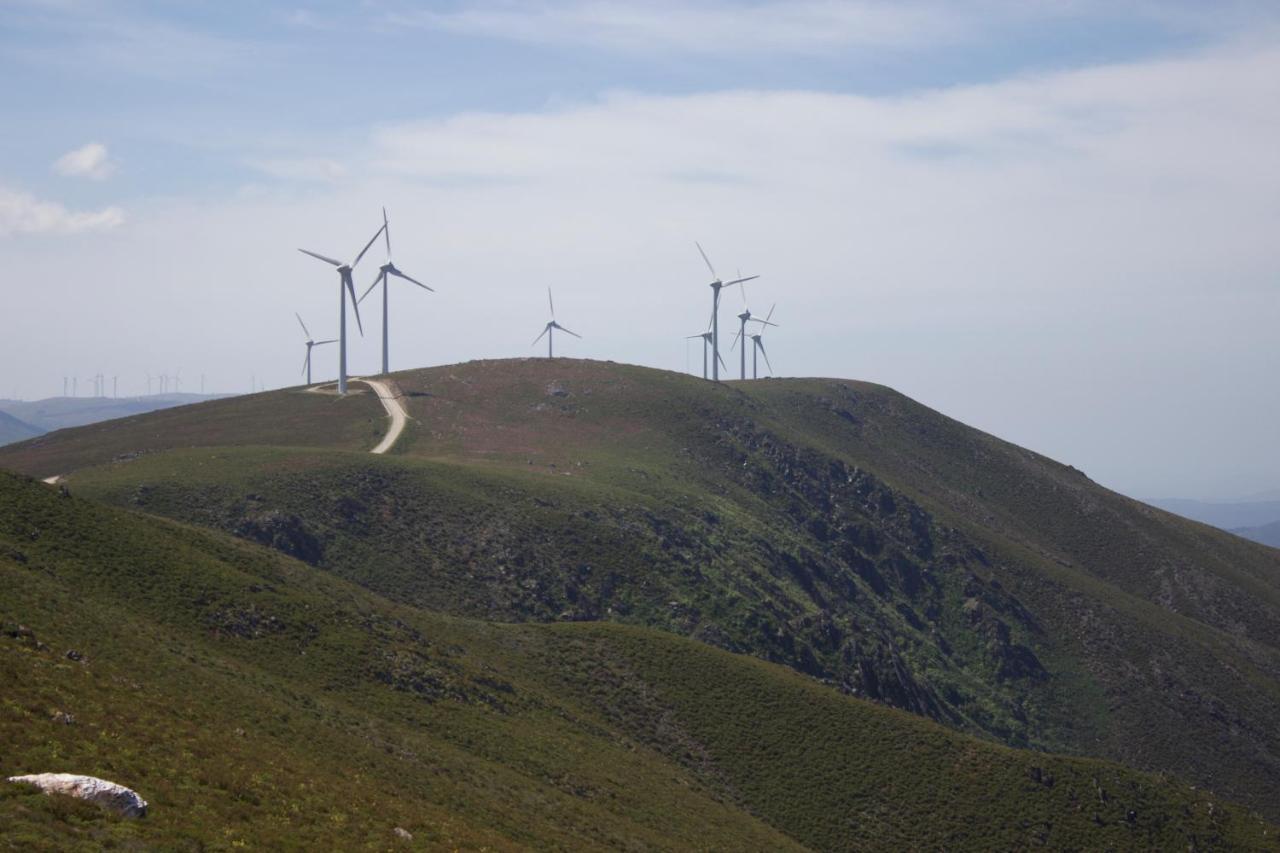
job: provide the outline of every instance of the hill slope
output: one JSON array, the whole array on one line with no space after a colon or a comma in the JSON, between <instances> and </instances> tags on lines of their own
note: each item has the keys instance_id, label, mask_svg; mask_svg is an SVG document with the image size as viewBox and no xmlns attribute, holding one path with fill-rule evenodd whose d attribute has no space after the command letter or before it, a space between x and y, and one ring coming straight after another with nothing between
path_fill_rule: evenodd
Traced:
<instances>
[{"instance_id":1,"label":"hill slope","mask_svg":"<svg viewBox=\"0 0 1280 853\"><path fill-rule=\"evenodd\" d=\"M1040 842L1063 847L1264 846L1276 830L1201 791L1105 763L1011 750L947 731L934 723L830 691L782 668L648 630L612 625L496 625L415 612L256 546L61 495L51 487L0 474L0 669L8 686L0 710L0 773L68 769L121 780L152 800L151 817L120 823L91 808L53 801L12 785L0 791L0 819L9 842L30 849L92 848L129 841L166 846L270 844L385 847L403 825L425 846L685 847L691 839L710 849L889 849L904 845L1017 847Z\"/></svg>"},{"instance_id":2,"label":"hill slope","mask_svg":"<svg viewBox=\"0 0 1280 853\"><path fill-rule=\"evenodd\" d=\"M339 450L373 446L365 400L328 401L330 419L296 418L288 431L268 432L262 420L310 404L316 396L290 391L259 396L254 413L224 410L231 400L120 423L91 436L77 429L0 451L0 463L41 476L69 472L72 491L229 532L277 548L404 604L473 618L545 621L608 620L655 627L788 665L847 693L866 696L1004 743L1107 757L1144 769L1171 772L1280 817L1280 560L1275 552L1113 494L1070 468L966 427L880 386L824 379L711 384L679 375L613 364L539 360L476 363L395 374L414 420L390 458Z\"/></svg>"}]
</instances>

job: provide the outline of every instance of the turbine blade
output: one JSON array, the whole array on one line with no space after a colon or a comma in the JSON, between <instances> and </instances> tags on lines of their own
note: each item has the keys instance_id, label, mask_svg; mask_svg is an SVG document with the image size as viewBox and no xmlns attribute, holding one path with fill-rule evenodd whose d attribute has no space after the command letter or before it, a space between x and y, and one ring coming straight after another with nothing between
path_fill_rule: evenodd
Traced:
<instances>
[{"instance_id":1,"label":"turbine blade","mask_svg":"<svg viewBox=\"0 0 1280 853\"><path fill-rule=\"evenodd\" d=\"M312 338L305 324L299 314L295 311L295 315L308 341Z\"/></svg>"},{"instance_id":2,"label":"turbine blade","mask_svg":"<svg viewBox=\"0 0 1280 853\"><path fill-rule=\"evenodd\" d=\"M712 275L713 279L718 279L718 277L704 250L696 240L695 243L704 261Z\"/></svg>"},{"instance_id":3,"label":"turbine blade","mask_svg":"<svg viewBox=\"0 0 1280 853\"><path fill-rule=\"evenodd\" d=\"M384 225L376 232L350 265L354 269L355 267L363 257L368 250L382 233L386 226Z\"/></svg>"},{"instance_id":4,"label":"turbine blade","mask_svg":"<svg viewBox=\"0 0 1280 853\"><path fill-rule=\"evenodd\" d=\"M310 348L308 348L306 356L304 358L300 372L300 375L305 375L306 369L309 362L310 356Z\"/></svg>"},{"instance_id":5,"label":"turbine blade","mask_svg":"<svg viewBox=\"0 0 1280 853\"><path fill-rule=\"evenodd\" d=\"M768 324L776 307L776 302L771 307L765 318L764 323Z\"/></svg>"},{"instance_id":6,"label":"turbine blade","mask_svg":"<svg viewBox=\"0 0 1280 853\"><path fill-rule=\"evenodd\" d=\"M725 283L725 286L731 286L735 284L739 284L756 279L760 277L759 275L755 275L741 278Z\"/></svg>"},{"instance_id":7,"label":"turbine blade","mask_svg":"<svg viewBox=\"0 0 1280 853\"><path fill-rule=\"evenodd\" d=\"M363 336L363 329L358 307L358 300L356 299L353 280L349 272L344 278L345 284L352 301L352 305L355 315L360 335Z\"/></svg>"},{"instance_id":8,"label":"turbine blade","mask_svg":"<svg viewBox=\"0 0 1280 853\"><path fill-rule=\"evenodd\" d=\"M360 297L358 301L362 302L365 297L382 281L385 274L385 271L380 270L379 274L367 289Z\"/></svg>"},{"instance_id":9,"label":"turbine blade","mask_svg":"<svg viewBox=\"0 0 1280 853\"><path fill-rule=\"evenodd\" d=\"M434 289L415 279L403 273L397 269L392 268L387 270L388 273L410 282L420 287L429 291L434 292Z\"/></svg>"},{"instance_id":10,"label":"turbine blade","mask_svg":"<svg viewBox=\"0 0 1280 853\"><path fill-rule=\"evenodd\" d=\"M532 346L536 345L544 336L548 334L552 327L551 324L548 323L538 337L534 339L531 345Z\"/></svg>"},{"instance_id":11,"label":"turbine blade","mask_svg":"<svg viewBox=\"0 0 1280 853\"><path fill-rule=\"evenodd\" d=\"M391 258L391 250L389 236L389 223L385 207L383 207L382 210L384 218L384 228L383 232L385 241L388 260Z\"/></svg>"},{"instance_id":12,"label":"turbine blade","mask_svg":"<svg viewBox=\"0 0 1280 853\"><path fill-rule=\"evenodd\" d=\"M341 262L308 250L299 248L299 251L303 253L330 264L336 267L342 266Z\"/></svg>"},{"instance_id":13,"label":"turbine blade","mask_svg":"<svg viewBox=\"0 0 1280 853\"><path fill-rule=\"evenodd\" d=\"M747 321L761 324L763 326L767 326L778 327L779 324L774 323L763 320L756 318L751 318Z\"/></svg>"},{"instance_id":14,"label":"turbine blade","mask_svg":"<svg viewBox=\"0 0 1280 853\"><path fill-rule=\"evenodd\" d=\"M580 339L582 338L582 336L558 324L554 327L559 330L569 334Z\"/></svg>"},{"instance_id":15,"label":"turbine blade","mask_svg":"<svg viewBox=\"0 0 1280 853\"><path fill-rule=\"evenodd\" d=\"M548 296L549 304L551 315L554 321L555 317L554 306L552 296L551 288L548 286Z\"/></svg>"},{"instance_id":16,"label":"turbine blade","mask_svg":"<svg viewBox=\"0 0 1280 853\"><path fill-rule=\"evenodd\" d=\"M732 343L731 344L731 351L735 348L738 341L742 334L741 327L735 335Z\"/></svg>"},{"instance_id":17,"label":"turbine blade","mask_svg":"<svg viewBox=\"0 0 1280 853\"><path fill-rule=\"evenodd\" d=\"M313 346L317 346L332 343L338 342L338 339L330 339L326 340L320 341L313 343Z\"/></svg>"},{"instance_id":18,"label":"turbine blade","mask_svg":"<svg viewBox=\"0 0 1280 853\"><path fill-rule=\"evenodd\" d=\"M717 351L716 356L722 368L727 371L728 369L721 355Z\"/></svg>"},{"instance_id":19,"label":"turbine blade","mask_svg":"<svg viewBox=\"0 0 1280 853\"><path fill-rule=\"evenodd\" d=\"M761 340L756 342L760 349L761 353L765 357L766 364L769 370L770 374L772 374L772 367L763 344Z\"/></svg>"}]
</instances>

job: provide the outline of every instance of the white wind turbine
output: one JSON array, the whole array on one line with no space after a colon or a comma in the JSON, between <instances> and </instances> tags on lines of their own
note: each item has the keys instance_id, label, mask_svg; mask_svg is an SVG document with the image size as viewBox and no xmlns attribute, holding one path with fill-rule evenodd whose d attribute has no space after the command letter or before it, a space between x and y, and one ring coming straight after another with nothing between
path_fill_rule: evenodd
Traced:
<instances>
[{"instance_id":1,"label":"white wind turbine","mask_svg":"<svg viewBox=\"0 0 1280 853\"><path fill-rule=\"evenodd\" d=\"M531 345L536 345L543 336L547 336L548 340L548 358L553 358L553 343L554 331L558 329L580 339L582 336L560 325L555 319L554 306L550 287L548 290L548 297L551 314L552 319L546 324L542 332L534 341Z\"/></svg>"},{"instance_id":2,"label":"white wind turbine","mask_svg":"<svg viewBox=\"0 0 1280 853\"><path fill-rule=\"evenodd\" d=\"M772 368L770 363L762 341L762 337L765 330L768 326L779 326L769 321L776 307L776 303L771 308L760 331L749 336L753 343L753 358L752 356L753 379L758 379L757 362L757 354L763 355L770 373L772 376Z\"/></svg>"},{"instance_id":3,"label":"white wind turbine","mask_svg":"<svg viewBox=\"0 0 1280 853\"><path fill-rule=\"evenodd\" d=\"M392 261L389 237L389 225L385 209L383 207L384 223L382 231L386 244L387 260L380 268L378 276L375 280L360 298L360 303L380 282L383 286L382 295L382 319L383 323L382 342L382 374L389 374L388 313L388 289L389 277L393 276L403 279L433 293L434 289L405 274L396 267Z\"/></svg>"},{"instance_id":4,"label":"white wind turbine","mask_svg":"<svg viewBox=\"0 0 1280 853\"><path fill-rule=\"evenodd\" d=\"M305 372L307 385L311 385L311 357L312 347L337 342L337 339L331 339L320 341L316 341L312 340L310 333L299 314L295 311L295 316L304 332L306 351L302 372Z\"/></svg>"},{"instance_id":5,"label":"white wind turbine","mask_svg":"<svg viewBox=\"0 0 1280 853\"><path fill-rule=\"evenodd\" d=\"M775 325L769 322L768 317L763 321L753 317L746 304L745 283L741 286L744 305L744 311L737 316L740 321L740 328L731 345L732 350L742 339L744 347L740 351L740 361L741 367L740 378L745 380L746 376L745 350L746 326L748 322L760 323L764 326ZM753 373L755 364L754 351L753 352Z\"/></svg>"},{"instance_id":6,"label":"white wind turbine","mask_svg":"<svg viewBox=\"0 0 1280 853\"><path fill-rule=\"evenodd\" d=\"M384 224L374 235L351 263L347 264L305 249L299 249L299 251L329 264L337 269L340 279L340 289L339 372L338 393L345 396L347 385L346 354L347 347L346 338L346 299L349 292L360 333L363 334L352 275L353 270L384 229Z\"/></svg>"},{"instance_id":7,"label":"white wind turbine","mask_svg":"<svg viewBox=\"0 0 1280 853\"><path fill-rule=\"evenodd\" d=\"M713 277L713 281L709 284L713 291L713 309L711 317L711 348L716 357L712 359L712 378L715 382L719 380L718 317L718 311L721 288L735 284L740 284L757 278L760 276L752 276L731 281L726 283L719 279L705 252L698 242L694 242Z\"/></svg>"},{"instance_id":8,"label":"white wind turbine","mask_svg":"<svg viewBox=\"0 0 1280 853\"><path fill-rule=\"evenodd\" d=\"M711 346L713 335L711 331L707 331L696 335L687 336L686 340L701 339L703 343L703 363L702 378L708 379L708 351ZM717 354L718 363L727 370L727 367L722 358Z\"/></svg>"}]
</instances>

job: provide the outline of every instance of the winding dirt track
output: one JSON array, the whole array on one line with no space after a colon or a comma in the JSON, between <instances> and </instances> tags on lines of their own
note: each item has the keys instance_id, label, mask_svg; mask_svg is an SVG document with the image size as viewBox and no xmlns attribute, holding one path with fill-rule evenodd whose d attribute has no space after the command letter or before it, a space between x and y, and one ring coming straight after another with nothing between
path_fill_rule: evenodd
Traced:
<instances>
[{"instance_id":1,"label":"winding dirt track","mask_svg":"<svg viewBox=\"0 0 1280 853\"><path fill-rule=\"evenodd\" d=\"M369 452L375 454L383 454L393 447L406 425L408 416L398 393L390 384L383 380L352 377L347 381L354 382L362 382L370 386L375 392L391 420L391 426L381 442Z\"/></svg>"}]
</instances>

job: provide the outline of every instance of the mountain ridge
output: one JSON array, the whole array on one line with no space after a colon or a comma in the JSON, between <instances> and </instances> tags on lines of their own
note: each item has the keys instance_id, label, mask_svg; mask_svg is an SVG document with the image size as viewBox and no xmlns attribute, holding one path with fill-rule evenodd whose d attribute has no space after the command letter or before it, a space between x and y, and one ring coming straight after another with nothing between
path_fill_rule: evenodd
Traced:
<instances>
[{"instance_id":1,"label":"mountain ridge","mask_svg":"<svg viewBox=\"0 0 1280 853\"><path fill-rule=\"evenodd\" d=\"M146 416L92 432L74 430L0 451L0 464L41 476L66 473L72 492L225 531L276 548L413 607L504 621L610 620L654 627L787 665L842 691L876 699L1004 743L1105 757L1147 770L1171 772L1272 813L1279 784L1280 564L1273 552L1109 492L1072 468L966 427L881 386L842 380L781 380L717 384L627 365L558 359L479 362L393 374L413 420L388 458L368 457L382 423L370 398L340 401L286 391Z\"/></svg>"}]
</instances>

